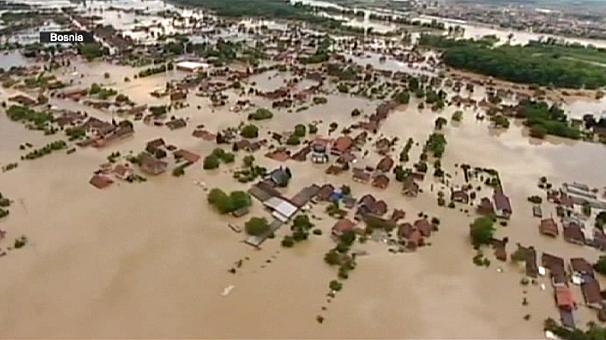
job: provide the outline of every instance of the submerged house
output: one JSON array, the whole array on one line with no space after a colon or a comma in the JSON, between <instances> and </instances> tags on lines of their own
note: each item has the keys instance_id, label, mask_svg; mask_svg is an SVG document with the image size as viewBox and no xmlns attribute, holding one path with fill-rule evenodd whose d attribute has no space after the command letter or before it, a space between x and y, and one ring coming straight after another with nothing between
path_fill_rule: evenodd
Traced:
<instances>
[{"instance_id":1,"label":"submerged house","mask_svg":"<svg viewBox=\"0 0 606 340\"><path fill-rule=\"evenodd\" d=\"M148 174L153 175L158 175L166 171L168 164L165 162L158 159L154 157L150 154L146 152L140 153L139 159L141 170Z\"/></svg>"},{"instance_id":2,"label":"submerged house","mask_svg":"<svg viewBox=\"0 0 606 340\"><path fill-rule=\"evenodd\" d=\"M552 218L548 218L550 219L543 219L540 224L539 229L540 233L547 236L554 237L558 237L559 233L556 221Z\"/></svg>"},{"instance_id":3,"label":"submerged house","mask_svg":"<svg viewBox=\"0 0 606 340\"><path fill-rule=\"evenodd\" d=\"M504 194L500 188L495 190L493 197L495 208L495 215L498 217L508 219L511 215L513 213L510 201L508 197Z\"/></svg>"}]
</instances>

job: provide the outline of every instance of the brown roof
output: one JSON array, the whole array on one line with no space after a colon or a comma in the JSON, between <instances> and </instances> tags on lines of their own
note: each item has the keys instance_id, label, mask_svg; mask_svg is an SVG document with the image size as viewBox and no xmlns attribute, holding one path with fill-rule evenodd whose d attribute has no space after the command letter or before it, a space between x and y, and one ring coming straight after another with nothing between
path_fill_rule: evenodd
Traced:
<instances>
[{"instance_id":1,"label":"brown roof","mask_svg":"<svg viewBox=\"0 0 606 340\"><path fill-rule=\"evenodd\" d=\"M381 200L380 200L375 203L373 208L372 211L374 214L379 216L384 215L387 211L388 207L385 201Z\"/></svg>"},{"instance_id":2,"label":"brown roof","mask_svg":"<svg viewBox=\"0 0 606 340\"><path fill-rule=\"evenodd\" d=\"M173 130L186 127L187 125L186 121L182 118L178 118L180 119L175 119L170 121L165 124L169 129Z\"/></svg>"},{"instance_id":3,"label":"brown roof","mask_svg":"<svg viewBox=\"0 0 606 340\"><path fill-rule=\"evenodd\" d=\"M494 193L493 198L495 202L495 206L497 210L503 211L508 213L511 214L512 210L509 198L499 189L496 189Z\"/></svg>"},{"instance_id":4,"label":"brown roof","mask_svg":"<svg viewBox=\"0 0 606 340\"><path fill-rule=\"evenodd\" d=\"M333 185L329 184L326 184L322 186L316 196L317 200L322 201L327 201L334 190L335 189Z\"/></svg>"},{"instance_id":5,"label":"brown roof","mask_svg":"<svg viewBox=\"0 0 606 340\"><path fill-rule=\"evenodd\" d=\"M338 152L338 153L342 153L348 150L353 145L353 141L351 137L347 136L341 136L337 138L333 144L332 149Z\"/></svg>"},{"instance_id":6,"label":"brown roof","mask_svg":"<svg viewBox=\"0 0 606 340\"><path fill-rule=\"evenodd\" d=\"M180 150L174 152L174 156L181 158L191 163L195 163L196 162L200 159L199 155L190 151L184 149L180 149Z\"/></svg>"},{"instance_id":7,"label":"brown roof","mask_svg":"<svg viewBox=\"0 0 606 340\"><path fill-rule=\"evenodd\" d=\"M407 196L411 196L413 197L418 195L420 189L419 185L415 182L411 175L410 177L405 178L403 182L403 194Z\"/></svg>"},{"instance_id":8,"label":"brown roof","mask_svg":"<svg viewBox=\"0 0 606 340\"><path fill-rule=\"evenodd\" d=\"M490 199L484 196L481 200L480 204L478 206L478 211L480 214L487 215L491 214L494 212L494 208L492 203Z\"/></svg>"},{"instance_id":9,"label":"brown roof","mask_svg":"<svg viewBox=\"0 0 606 340\"><path fill-rule=\"evenodd\" d=\"M367 194L365 195L359 199L358 204L361 205L371 206L375 204L376 200L373 195Z\"/></svg>"},{"instance_id":10,"label":"brown roof","mask_svg":"<svg viewBox=\"0 0 606 340\"><path fill-rule=\"evenodd\" d=\"M542 253L542 263L544 267L549 269L552 279L555 284L564 284L566 281L566 272L564 262L562 258L546 253Z\"/></svg>"},{"instance_id":11,"label":"brown roof","mask_svg":"<svg viewBox=\"0 0 606 340\"><path fill-rule=\"evenodd\" d=\"M355 223L350 220L346 218L344 218L336 222L332 228L332 232L335 234L341 234L348 231L352 231L355 225Z\"/></svg>"},{"instance_id":12,"label":"brown roof","mask_svg":"<svg viewBox=\"0 0 606 340\"><path fill-rule=\"evenodd\" d=\"M415 229L410 223L403 223L398 226L398 234L400 237L409 238L412 233Z\"/></svg>"},{"instance_id":13,"label":"brown roof","mask_svg":"<svg viewBox=\"0 0 606 340\"><path fill-rule=\"evenodd\" d=\"M95 187L99 189L103 189L111 185L114 182L110 178L102 175L95 175L90 179L89 183Z\"/></svg>"},{"instance_id":14,"label":"brown roof","mask_svg":"<svg viewBox=\"0 0 606 340\"><path fill-rule=\"evenodd\" d=\"M117 175L121 177L125 177L132 171L128 166L121 164L119 164L114 167L113 172Z\"/></svg>"},{"instance_id":15,"label":"brown roof","mask_svg":"<svg viewBox=\"0 0 606 340\"><path fill-rule=\"evenodd\" d=\"M424 219L419 219L414 222L414 226L426 237L430 236L433 228L429 221L428 220L423 218Z\"/></svg>"},{"instance_id":16,"label":"brown roof","mask_svg":"<svg viewBox=\"0 0 606 340\"><path fill-rule=\"evenodd\" d=\"M162 173L166 170L168 164L165 162L157 159L150 154L143 152L140 157L141 168L144 172L155 175Z\"/></svg>"},{"instance_id":17,"label":"brown roof","mask_svg":"<svg viewBox=\"0 0 606 340\"><path fill-rule=\"evenodd\" d=\"M590 274L592 277L594 273L592 265L586 260L583 258L571 258L570 261L572 270L577 273L586 274Z\"/></svg>"},{"instance_id":18,"label":"brown roof","mask_svg":"<svg viewBox=\"0 0 606 340\"><path fill-rule=\"evenodd\" d=\"M542 234L553 237L558 237L559 233L556 221L552 218L548 218L550 219L543 219L540 224L539 229Z\"/></svg>"},{"instance_id":19,"label":"brown roof","mask_svg":"<svg viewBox=\"0 0 606 340\"><path fill-rule=\"evenodd\" d=\"M365 169L361 168L353 168L352 171L352 175L353 179L361 182L365 183L369 181L371 176L370 173L366 172Z\"/></svg>"},{"instance_id":20,"label":"brown roof","mask_svg":"<svg viewBox=\"0 0 606 340\"><path fill-rule=\"evenodd\" d=\"M386 156L380 160L376 167L379 170L385 172L389 172L394 165L394 161L391 157L387 156Z\"/></svg>"},{"instance_id":21,"label":"brown roof","mask_svg":"<svg viewBox=\"0 0 606 340\"><path fill-rule=\"evenodd\" d=\"M162 146L166 145L165 142L162 138L158 138L148 142L146 145L146 150L153 152L158 148Z\"/></svg>"},{"instance_id":22,"label":"brown roof","mask_svg":"<svg viewBox=\"0 0 606 340\"><path fill-rule=\"evenodd\" d=\"M572 292L569 287L556 287L555 290L555 294L557 306L560 308L571 309L573 309L575 305L574 297Z\"/></svg>"},{"instance_id":23,"label":"brown roof","mask_svg":"<svg viewBox=\"0 0 606 340\"><path fill-rule=\"evenodd\" d=\"M373 180L372 186L382 189L384 189L388 187L390 181L388 177L384 175L381 174L381 175L376 176Z\"/></svg>"},{"instance_id":24,"label":"brown roof","mask_svg":"<svg viewBox=\"0 0 606 340\"><path fill-rule=\"evenodd\" d=\"M423 238L422 233L418 230L413 230L409 236L408 239L407 247L411 249L414 249L423 244Z\"/></svg>"},{"instance_id":25,"label":"brown roof","mask_svg":"<svg viewBox=\"0 0 606 340\"><path fill-rule=\"evenodd\" d=\"M465 191L461 190L456 190L451 193L451 200L458 202L467 203L469 200L469 196Z\"/></svg>"},{"instance_id":26,"label":"brown roof","mask_svg":"<svg viewBox=\"0 0 606 340\"><path fill-rule=\"evenodd\" d=\"M592 278L588 278L581 284L581 288L586 304L594 307L601 308L602 304L601 289L598 281Z\"/></svg>"},{"instance_id":27,"label":"brown roof","mask_svg":"<svg viewBox=\"0 0 606 340\"><path fill-rule=\"evenodd\" d=\"M396 222L401 219L405 218L406 214L404 210L398 209L394 209L390 218L392 221Z\"/></svg>"},{"instance_id":28,"label":"brown roof","mask_svg":"<svg viewBox=\"0 0 606 340\"><path fill-rule=\"evenodd\" d=\"M581 229L577 224L571 223L569 226L565 227L563 231L564 239L569 242L579 244L584 244L585 242L585 238L583 233Z\"/></svg>"}]
</instances>

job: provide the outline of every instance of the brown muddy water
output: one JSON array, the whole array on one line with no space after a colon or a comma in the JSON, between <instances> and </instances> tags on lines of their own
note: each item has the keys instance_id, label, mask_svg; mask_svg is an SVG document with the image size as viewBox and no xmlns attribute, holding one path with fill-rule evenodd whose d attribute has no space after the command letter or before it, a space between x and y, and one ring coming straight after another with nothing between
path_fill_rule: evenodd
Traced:
<instances>
[{"instance_id":1,"label":"brown muddy water","mask_svg":"<svg viewBox=\"0 0 606 340\"><path fill-rule=\"evenodd\" d=\"M136 136L101 150L81 149L69 156L60 151L33 161L21 161L17 169L0 175L0 191L14 200L11 213L0 225L8 234L7 242L24 233L31 243L0 260L0 299L7 308L0 309L0 335L4 337L67 337L340 338L539 338L544 317L557 315L550 287L543 291L537 286L520 286L520 268L494 260L487 270L471 263L474 252L468 241L468 226L473 217L452 209L437 207L431 179L422 184L425 192L416 199L403 198L395 182L384 192L352 181L349 174L328 177L320 166L288 161L295 177L285 192L289 197L306 184L350 184L356 196L369 192L387 201L390 207L404 209L410 222L422 211L442 219L441 230L431 238L432 245L410 254L392 255L384 245L371 242L363 247L371 253L358 259L358 266L335 299L327 303L328 282L336 277L336 271L323 262L323 254L335 245L328 235L333 221L322 213L323 205L312 209L323 220L315 222L325 233L291 249L282 249L279 243L287 228L256 251L241 242L243 237L226 227L228 221L242 225L246 219L223 218L207 206L205 191L193 182L198 180L226 190L245 189L249 186L234 182L230 173L244 157L239 153L235 164L210 172L202 171L200 162L188 169L184 177L176 178L167 173L138 184L118 182L106 190L97 190L87 183L91 175L112 151L139 152L151 138L162 137L168 142L206 156L216 145L191 137L192 127L204 123L211 132L243 122L248 112L234 113L225 108L211 110L208 99L190 95L188 107L171 114L189 118L189 127L177 131L135 123ZM567 257L582 256L594 261L600 254L591 249L540 237L527 197L538 192L536 181L544 174L554 183L577 180L601 188L606 182L606 148L602 145L549 139L545 141L530 140L524 128L516 123L507 131L493 131L487 122L477 122L472 111L466 111L463 122L444 128L448 143L442 164L452 174L459 163L499 169L505 190L512 199L514 214L507 227L500 227L498 234L510 236L510 247L518 242ZM354 122L349 113L357 107L369 115L379 103L343 95L328 95L328 103L295 114L279 109L273 119L259 124L263 132L292 130L295 124L321 121L320 134L326 135L330 121L344 127ZM121 78L136 71L105 64L77 66L77 71L87 75L79 85L86 86L94 81L111 85L137 102L153 105L168 101L151 97L148 92L163 87L168 77L162 74L125 83ZM421 144L412 148L410 160L416 160L438 114L419 110L414 99L408 107L401 107L384 122L380 134L399 137L398 150L409 136ZM60 136L45 137L8 120L4 114L0 115L0 164L17 161L22 153L18 146L29 141L38 147ZM53 100L52 105L84 110L78 103ZM280 164L256 153L257 162L270 168ZM594 318L586 307L581 307L579 325ZM235 261L249 257L235 275L227 272ZM254 202L252 216L268 216L258 202ZM111 114L86 108L91 114L110 120ZM221 296L223 288L234 285L231 295ZM250 97L254 103L267 107L268 101ZM327 318L322 325L314 320L319 313ZM449 108L440 114L449 119L454 109ZM243 96L230 92L230 103ZM258 78L259 86L275 87ZM106 70L112 74L109 80L101 76ZM460 172L452 181L463 183ZM524 295L530 306L521 306ZM3 101L11 93L2 92ZM177 79L185 74L171 73ZM531 313L529 322L521 319Z\"/></svg>"}]
</instances>

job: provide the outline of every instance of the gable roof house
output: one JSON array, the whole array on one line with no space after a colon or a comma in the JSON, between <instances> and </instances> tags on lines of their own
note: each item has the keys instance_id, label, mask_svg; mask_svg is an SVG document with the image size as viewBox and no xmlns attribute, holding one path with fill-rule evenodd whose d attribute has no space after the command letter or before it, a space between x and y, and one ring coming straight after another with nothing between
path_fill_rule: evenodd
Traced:
<instances>
[{"instance_id":1,"label":"gable roof house","mask_svg":"<svg viewBox=\"0 0 606 340\"><path fill-rule=\"evenodd\" d=\"M509 198L503 193L501 189L496 189L493 195L493 199L495 204L495 214L497 217L504 218L508 219L511 215L513 211L511 205Z\"/></svg>"},{"instance_id":2,"label":"gable roof house","mask_svg":"<svg viewBox=\"0 0 606 340\"><path fill-rule=\"evenodd\" d=\"M576 303L572 292L570 288L565 286L560 287L556 287L554 291L555 295L556 303L559 309L564 309L570 311L576 309Z\"/></svg>"},{"instance_id":3,"label":"gable roof house","mask_svg":"<svg viewBox=\"0 0 606 340\"><path fill-rule=\"evenodd\" d=\"M142 152L139 158L141 170L151 175L158 175L166 171L168 164L165 162L157 159L147 152Z\"/></svg>"},{"instance_id":4,"label":"gable roof house","mask_svg":"<svg viewBox=\"0 0 606 340\"><path fill-rule=\"evenodd\" d=\"M571 269L573 275L578 275L576 276L584 277L588 276L590 277L594 277L593 268L589 262L583 258L581 257L575 257L570 259L570 271Z\"/></svg>"},{"instance_id":5,"label":"gable roof house","mask_svg":"<svg viewBox=\"0 0 606 340\"><path fill-rule=\"evenodd\" d=\"M463 190L453 190L451 193L451 200L455 202L463 203L464 204L468 204L469 200L469 195Z\"/></svg>"},{"instance_id":6,"label":"gable roof house","mask_svg":"<svg viewBox=\"0 0 606 340\"><path fill-rule=\"evenodd\" d=\"M395 163L393 159L388 156L384 156L378 163L376 167L377 170L383 172L383 173L387 173L391 170Z\"/></svg>"},{"instance_id":7,"label":"gable roof house","mask_svg":"<svg viewBox=\"0 0 606 340\"><path fill-rule=\"evenodd\" d=\"M580 245L584 245L585 243L585 237L583 232L581 229L581 227L574 223L572 223L563 228L563 233L564 239L568 242Z\"/></svg>"},{"instance_id":8,"label":"gable roof house","mask_svg":"<svg viewBox=\"0 0 606 340\"><path fill-rule=\"evenodd\" d=\"M427 219L423 218L424 219L419 219L414 222L414 227L421 232L421 233L424 237L428 237L430 236L432 231L433 231L433 227L429 221Z\"/></svg>"},{"instance_id":9,"label":"gable roof house","mask_svg":"<svg viewBox=\"0 0 606 340\"><path fill-rule=\"evenodd\" d=\"M494 207L492 202L489 198L485 197L481 198L481 201L477 208L477 212L482 215L492 215L494 212Z\"/></svg>"},{"instance_id":10,"label":"gable roof house","mask_svg":"<svg viewBox=\"0 0 606 340\"><path fill-rule=\"evenodd\" d=\"M351 137L347 136L339 136L334 142L330 150L331 154L338 156L344 153L350 149L353 145L353 140Z\"/></svg>"},{"instance_id":11,"label":"gable roof house","mask_svg":"<svg viewBox=\"0 0 606 340\"><path fill-rule=\"evenodd\" d=\"M354 230L355 224L354 222L346 218L337 221L333 226L331 230L332 230L332 235L338 237L342 235L346 232Z\"/></svg>"},{"instance_id":12,"label":"gable roof house","mask_svg":"<svg viewBox=\"0 0 606 340\"><path fill-rule=\"evenodd\" d=\"M581 289L585 302L588 307L600 310L602 309L602 299L600 286L598 281L593 278L585 280L581 285Z\"/></svg>"},{"instance_id":13,"label":"gable roof house","mask_svg":"<svg viewBox=\"0 0 606 340\"><path fill-rule=\"evenodd\" d=\"M388 186L390 182L390 179L385 175L382 174L375 176L372 183L372 186L381 189L386 189Z\"/></svg>"},{"instance_id":14,"label":"gable roof house","mask_svg":"<svg viewBox=\"0 0 606 340\"><path fill-rule=\"evenodd\" d=\"M420 187L419 186L414 180L412 176L408 176L408 177L404 179L403 184L402 192L405 196L412 197L416 197L420 191Z\"/></svg>"},{"instance_id":15,"label":"gable roof house","mask_svg":"<svg viewBox=\"0 0 606 340\"><path fill-rule=\"evenodd\" d=\"M567 285L566 273L565 266L563 258L552 255L547 253L543 253L541 258L543 267L549 269L552 281L552 283L555 287Z\"/></svg>"},{"instance_id":16,"label":"gable roof house","mask_svg":"<svg viewBox=\"0 0 606 340\"><path fill-rule=\"evenodd\" d=\"M541 220L541 222L539 228L540 233L551 237L556 237L560 234L559 233L556 221L552 218L548 218L550 219L545 219Z\"/></svg>"}]
</instances>

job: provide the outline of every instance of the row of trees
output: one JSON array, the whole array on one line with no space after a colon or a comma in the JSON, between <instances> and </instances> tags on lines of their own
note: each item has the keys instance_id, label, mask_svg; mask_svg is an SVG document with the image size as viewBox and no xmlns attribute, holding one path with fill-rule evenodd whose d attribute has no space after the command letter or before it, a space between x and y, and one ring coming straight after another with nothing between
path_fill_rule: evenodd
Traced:
<instances>
[{"instance_id":1,"label":"row of trees","mask_svg":"<svg viewBox=\"0 0 606 340\"><path fill-rule=\"evenodd\" d=\"M530 133L533 137L542 138L548 134L554 135L566 138L577 139L581 138L581 131L569 125L567 114L556 104L550 105L543 101L536 101L526 100L519 103L517 109L518 115L526 120L524 124L530 127Z\"/></svg>"},{"instance_id":2,"label":"row of trees","mask_svg":"<svg viewBox=\"0 0 606 340\"><path fill-rule=\"evenodd\" d=\"M217 169L220 165L221 162L228 163L226 164L233 163L235 159L235 155L220 148L215 148L211 154L204 158L203 163L203 169L208 170Z\"/></svg>"},{"instance_id":3,"label":"row of trees","mask_svg":"<svg viewBox=\"0 0 606 340\"><path fill-rule=\"evenodd\" d=\"M243 191L234 191L229 194L225 193L222 189L214 188L209 193L207 199L209 204L213 205L221 214L225 214L233 212L237 210L251 206L252 202L249 194Z\"/></svg>"},{"instance_id":4,"label":"row of trees","mask_svg":"<svg viewBox=\"0 0 606 340\"><path fill-rule=\"evenodd\" d=\"M551 85L567 88L583 88L594 89L606 85L606 74L602 65L595 65L596 57L593 52L591 60L585 60L582 53L576 47L560 46L555 52L552 46L539 43L535 43L524 46L514 45L505 45L494 47L490 40L475 41L471 40L456 40L443 37L430 37L425 35L420 38L420 44L443 49L443 61L449 66L463 69L519 83L537 84L546 86ZM597 55L602 62L606 62L606 53L602 52Z\"/></svg>"}]
</instances>

